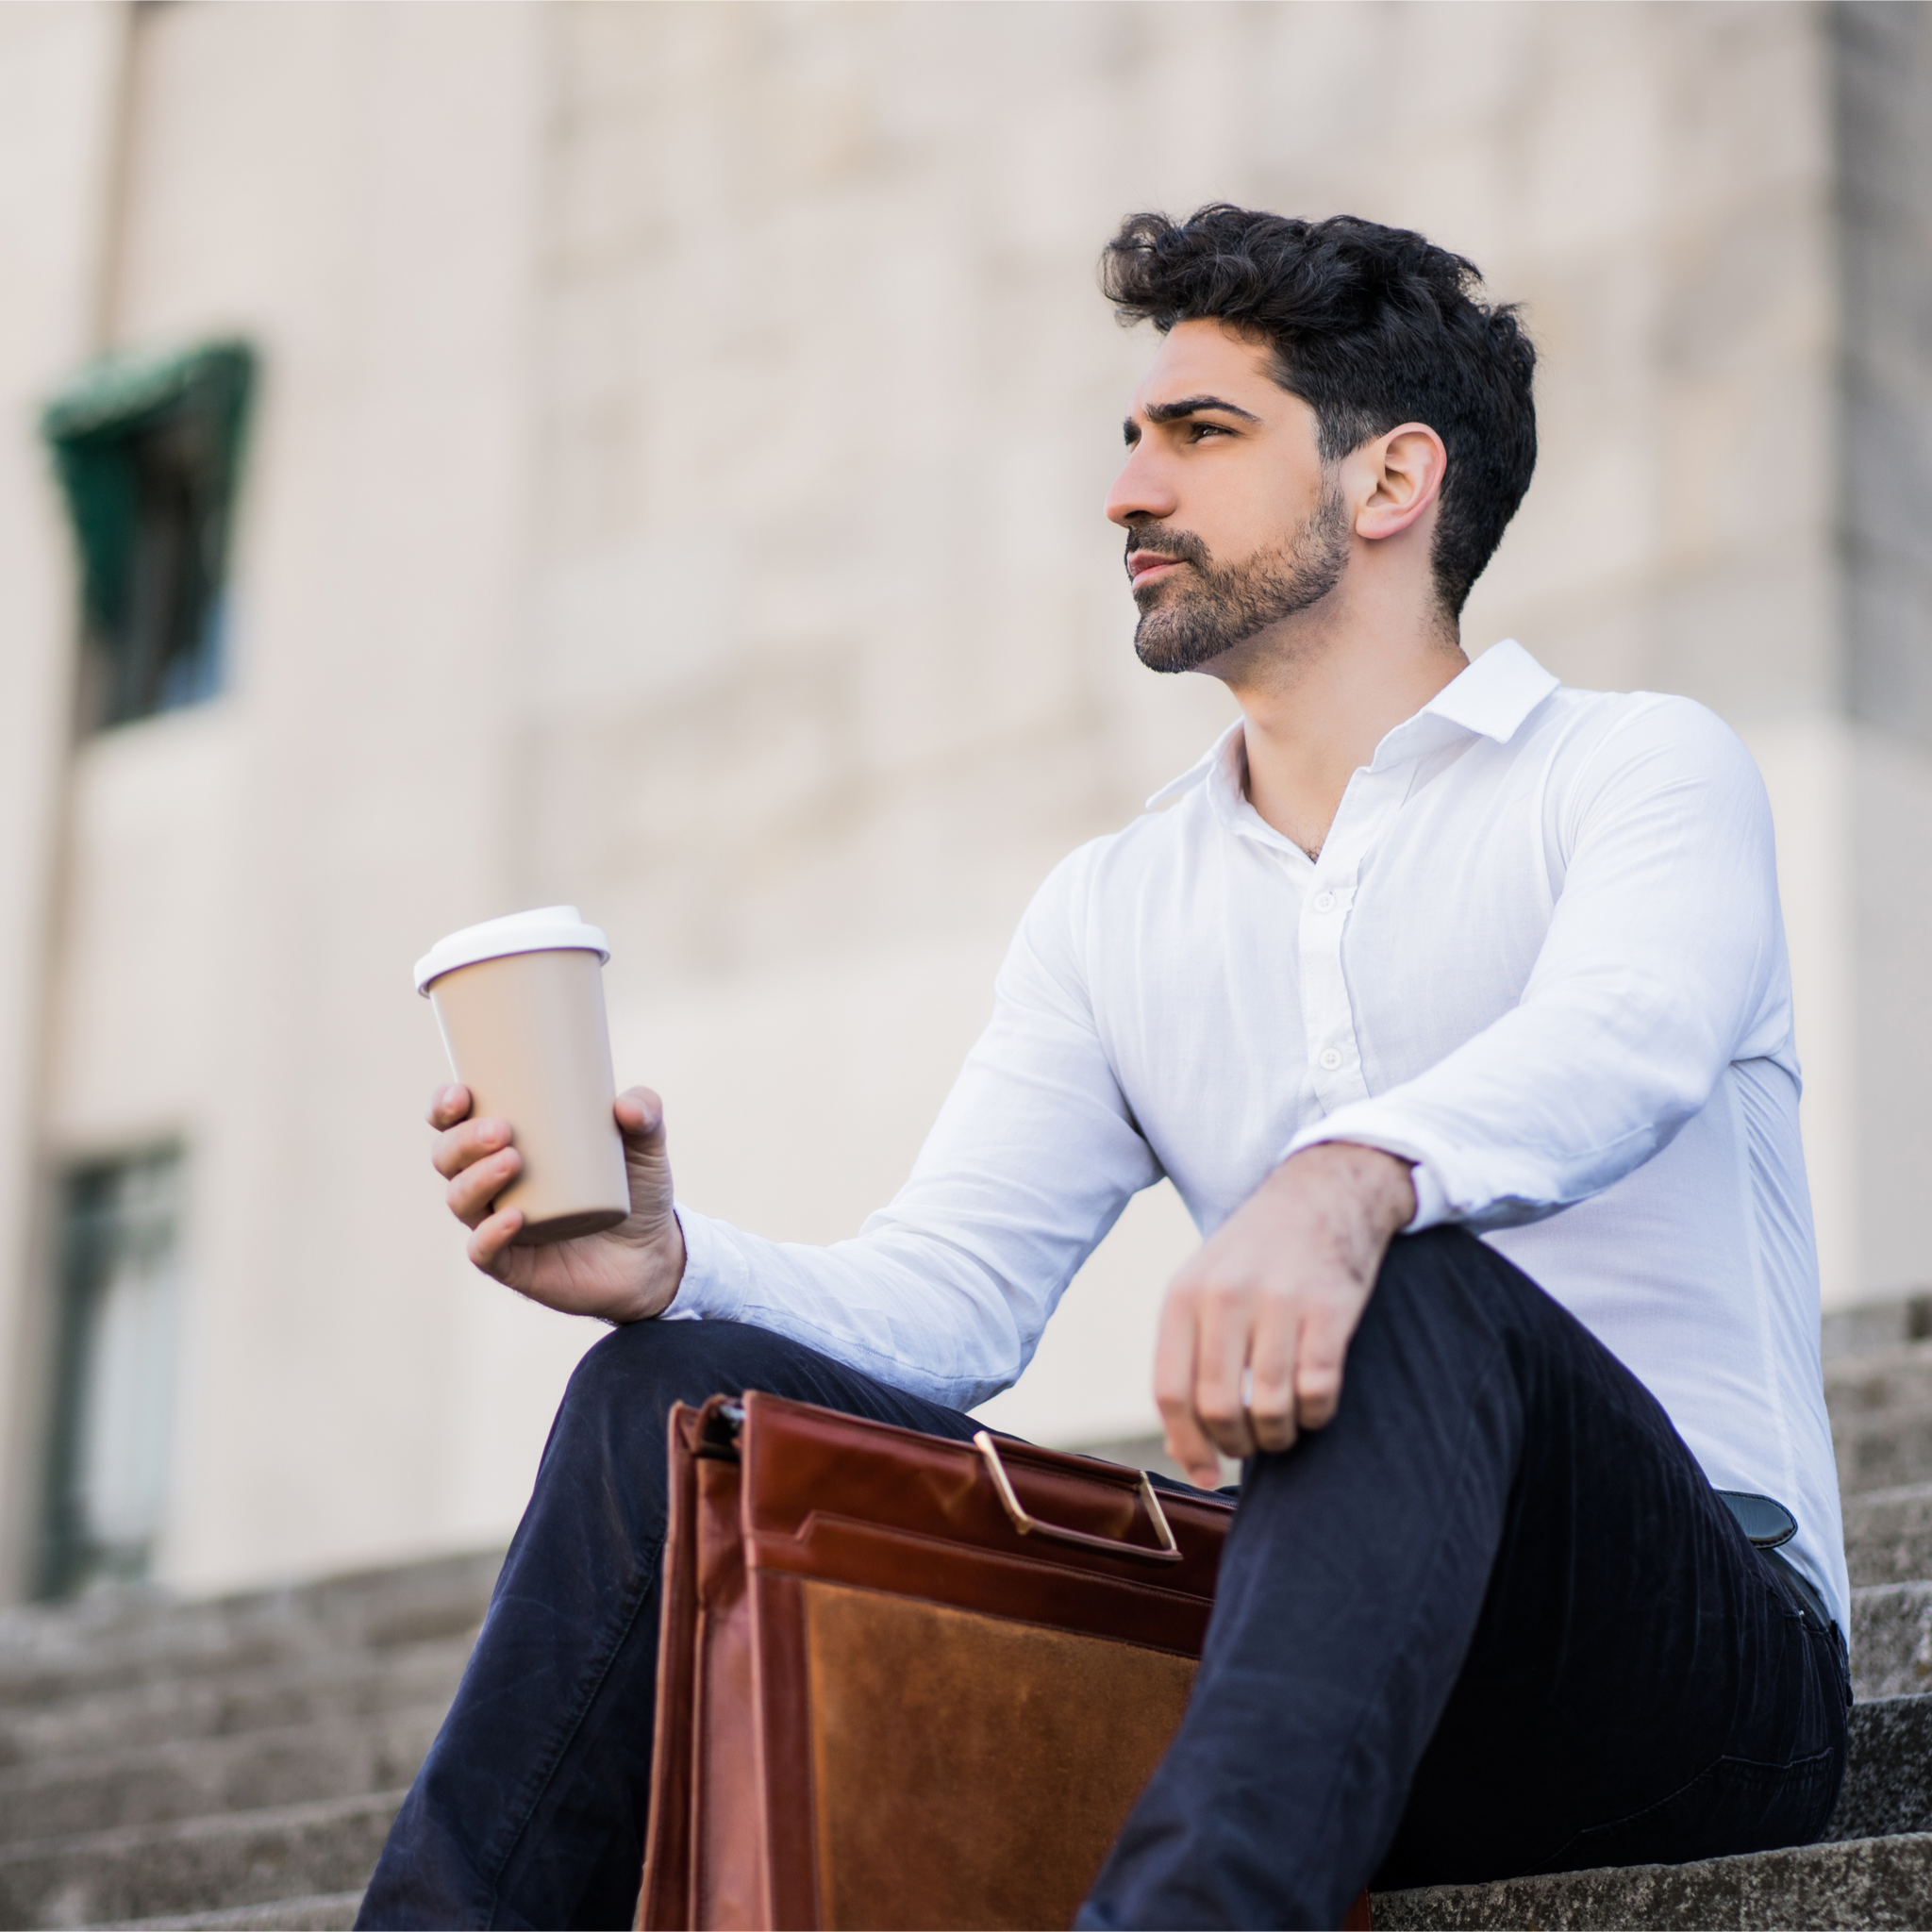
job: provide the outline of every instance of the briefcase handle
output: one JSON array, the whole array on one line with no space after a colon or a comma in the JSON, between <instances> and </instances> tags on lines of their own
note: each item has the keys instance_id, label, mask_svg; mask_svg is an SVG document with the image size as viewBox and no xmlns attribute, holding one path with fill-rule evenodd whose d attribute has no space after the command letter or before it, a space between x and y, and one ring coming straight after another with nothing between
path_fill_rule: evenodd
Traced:
<instances>
[{"instance_id":1,"label":"briefcase handle","mask_svg":"<svg viewBox=\"0 0 1932 1932\"><path fill-rule=\"evenodd\" d=\"M1160 1545L1155 1548L1047 1523L1030 1514L1020 1502L991 1433L981 1428L973 1438L974 1446L988 1464L997 1493L1016 1530L1023 1535L1033 1535L1121 1557L1162 1564L1180 1562L1183 1557L1147 1473L1140 1472L1140 1492Z\"/></svg>"}]
</instances>

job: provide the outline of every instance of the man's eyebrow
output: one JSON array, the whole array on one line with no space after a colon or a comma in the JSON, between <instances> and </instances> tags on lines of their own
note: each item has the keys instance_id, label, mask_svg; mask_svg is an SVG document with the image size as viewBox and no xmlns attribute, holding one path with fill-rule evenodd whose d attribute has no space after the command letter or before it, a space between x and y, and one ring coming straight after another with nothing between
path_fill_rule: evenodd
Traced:
<instances>
[{"instance_id":1,"label":"man's eyebrow","mask_svg":"<svg viewBox=\"0 0 1932 1932\"><path fill-rule=\"evenodd\" d=\"M1198 413L1210 410L1227 413L1246 421L1257 423L1262 420L1253 413L1224 399L1209 394L1199 394L1166 403L1149 405L1144 413L1150 422L1158 425L1184 419Z\"/></svg>"}]
</instances>

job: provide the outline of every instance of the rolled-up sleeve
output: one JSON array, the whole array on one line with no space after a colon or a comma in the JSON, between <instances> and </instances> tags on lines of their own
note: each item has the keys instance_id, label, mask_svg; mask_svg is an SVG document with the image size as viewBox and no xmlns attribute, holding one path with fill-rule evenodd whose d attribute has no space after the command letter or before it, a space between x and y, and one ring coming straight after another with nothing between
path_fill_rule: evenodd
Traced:
<instances>
[{"instance_id":1,"label":"rolled-up sleeve","mask_svg":"<svg viewBox=\"0 0 1932 1932\"><path fill-rule=\"evenodd\" d=\"M1563 868L1546 936L1517 1006L1418 1076L1340 1108L1294 1135L1284 1154L1331 1140L1369 1143L1414 1162L1418 1208L1411 1229L1454 1221L1479 1229L1533 1221L1603 1191L1658 1152L1705 1104L1729 1062L1768 1056L1782 1058L1794 1077L1770 804L1749 752L1716 716L1685 699L1657 699L1627 714L1562 789L1550 831Z\"/></svg>"},{"instance_id":2,"label":"rolled-up sleeve","mask_svg":"<svg viewBox=\"0 0 1932 1932\"><path fill-rule=\"evenodd\" d=\"M1081 950L1094 845L1074 853L1045 882L1027 911L996 981L993 1017L966 1061L904 1189L852 1239L825 1247L770 1241L677 1206L687 1247L686 1275L665 1318L737 1319L777 1331L902 1389L965 1408L1009 1386L1025 1367L1065 1287L1137 1191L1160 1178L1160 1168L1132 1119L1096 1032Z\"/></svg>"}]
</instances>

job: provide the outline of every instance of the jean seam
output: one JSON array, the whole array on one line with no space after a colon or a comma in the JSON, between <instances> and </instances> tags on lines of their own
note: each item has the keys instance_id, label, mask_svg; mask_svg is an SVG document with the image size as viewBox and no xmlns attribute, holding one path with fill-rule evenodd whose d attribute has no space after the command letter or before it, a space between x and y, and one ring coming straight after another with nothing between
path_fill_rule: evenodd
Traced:
<instances>
[{"instance_id":1,"label":"jean seam","mask_svg":"<svg viewBox=\"0 0 1932 1932\"><path fill-rule=\"evenodd\" d=\"M584 1683L584 1688L565 1724L557 1730L552 1749L534 1765L525 1782L526 1799L521 1796L508 1807L502 1831L508 1833L499 1855L485 1844L480 1860L481 1874L491 1891L492 1926L502 1875L603 1686L617 1657L628 1638L657 1575L664 1544L658 1540L627 1597L627 1606L621 1619L612 1625L612 1635Z\"/></svg>"}]
</instances>

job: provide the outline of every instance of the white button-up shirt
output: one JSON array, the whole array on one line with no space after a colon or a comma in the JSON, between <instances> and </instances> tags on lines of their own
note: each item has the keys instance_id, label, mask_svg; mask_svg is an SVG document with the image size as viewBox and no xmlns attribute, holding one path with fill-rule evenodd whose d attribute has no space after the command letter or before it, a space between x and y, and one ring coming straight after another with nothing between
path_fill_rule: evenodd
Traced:
<instances>
[{"instance_id":1,"label":"white button-up shirt","mask_svg":"<svg viewBox=\"0 0 1932 1932\"><path fill-rule=\"evenodd\" d=\"M1815 1251L1798 1125L1799 1077L1768 799L1748 752L1714 714L1682 697L1568 691L1512 641L1489 650L1382 742L1351 779L1318 860L1311 860L1252 809L1239 724L1131 824L1072 854L1031 903L997 980L994 1017L968 1059L903 1191L853 1239L825 1248L768 1242L679 1207L690 1258L671 1315L741 1319L788 1334L894 1385L967 1408L1019 1376L1069 1280L1137 1191L1168 1175L1205 1235L1286 1156L1323 1140L1362 1141L1415 1161L1416 1228L1455 1221L1477 1230L1585 1324L1657 1396L1714 1485L1776 1496L1801 1524L1789 1552L1849 1625L1835 1465L1822 1391Z\"/></svg>"}]
</instances>

